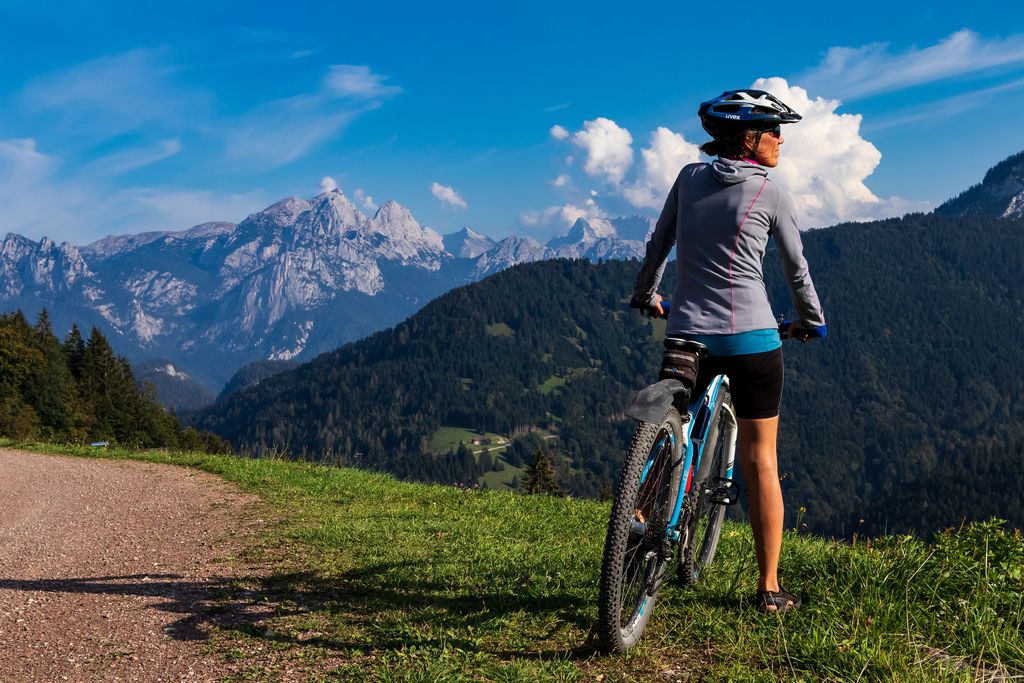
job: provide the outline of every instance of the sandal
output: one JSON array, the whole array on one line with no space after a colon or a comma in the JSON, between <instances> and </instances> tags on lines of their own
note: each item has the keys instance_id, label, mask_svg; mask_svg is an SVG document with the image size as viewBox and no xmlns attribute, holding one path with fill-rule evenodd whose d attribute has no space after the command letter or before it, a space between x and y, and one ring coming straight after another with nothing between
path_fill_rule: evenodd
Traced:
<instances>
[{"instance_id":1,"label":"sandal","mask_svg":"<svg viewBox=\"0 0 1024 683\"><path fill-rule=\"evenodd\" d=\"M801 606L802 602L801 597L788 591L780 585L778 591L757 591L756 601L758 607L762 612L771 613L778 613L797 608ZM773 607L776 609L769 609Z\"/></svg>"}]
</instances>

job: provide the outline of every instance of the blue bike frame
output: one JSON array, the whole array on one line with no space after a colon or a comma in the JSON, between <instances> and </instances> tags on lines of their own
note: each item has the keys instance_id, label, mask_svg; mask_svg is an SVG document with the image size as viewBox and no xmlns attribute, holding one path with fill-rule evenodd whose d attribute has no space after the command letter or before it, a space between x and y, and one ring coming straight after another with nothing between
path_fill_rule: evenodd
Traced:
<instances>
[{"instance_id":1,"label":"blue bike frame","mask_svg":"<svg viewBox=\"0 0 1024 683\"><path fill-rule=\"evenodd\" d=\"M695 472L698 472L704 455L707 434L711 427L711 419L722 394L723 386L728 388L728 378L724 375L718 375L712 381L704 393L688 407L690 419L685 425L684 431L683 468L686 478L685 485L680 486L674 505L671 519L666 529L666 537L674 542L679 540L679 519L686 497L690 494ZM731 480L735 461L735 451L737 428L736 418L731 405L727 404L722 406L725 418L723 432L720 436L724 446L723 460L726 468L725 477ZM722 476L718 473L708 472L708 478ZM641 479L646 479L646 469Z\"/></svg>"}]
</instances>

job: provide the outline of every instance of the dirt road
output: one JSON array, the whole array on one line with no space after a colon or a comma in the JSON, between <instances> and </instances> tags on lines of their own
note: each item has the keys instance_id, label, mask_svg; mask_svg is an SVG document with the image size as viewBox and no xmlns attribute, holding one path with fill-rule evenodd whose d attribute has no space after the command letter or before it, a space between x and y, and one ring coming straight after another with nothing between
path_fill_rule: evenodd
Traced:
<instances>
[{"instance_id":1,"label":"dirt road","mask_svg":"<svg viewBox=\"0 0 1024 683\"><path fill-rule=\"evenodd\" d=\"M258 524L256 502L216 477L184 468L139 463L38 455L0 448L0 681L216 681L228 672L224 659L213 652L209 635L227 619L255 622L261 617L248 607L225 605L224 596L248 569L232 559Z\"/></svg>"}]
</instances>

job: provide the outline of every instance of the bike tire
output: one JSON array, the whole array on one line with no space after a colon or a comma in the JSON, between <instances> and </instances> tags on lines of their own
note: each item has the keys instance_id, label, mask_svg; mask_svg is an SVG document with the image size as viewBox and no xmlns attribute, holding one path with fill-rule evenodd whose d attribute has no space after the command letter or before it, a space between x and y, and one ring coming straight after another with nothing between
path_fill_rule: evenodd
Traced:
<instances>
[{"instance_id":1,"label":"bike tire","mask_svg":"<svg viewBox=\"0 0 1024 683\"><path fill-rule=\"evenodd\" d=\"M681 451L685 438L681 417L675 407L670 407L659 423L642 422L636 430L624 462L613 504L605 542L600 585L599 610L599 635L602 648L608 653L622 653L634 646L647 626L673 550L665 539L665 531L673 512L673 506L679 491L681 472Z\"/></svg>"},{"instance_id":2,"label":"bike tire","mask_svg":"<svg viewBox=\"0 0 1024 683\"><path fill-rule=\"evenodd\" d=\"M726 477L727 465L724 461L725 441L722 437L724 433L725 405L731 405L731 396L724 386L711 419L704 451L711 456L706 465L702 464L693 484L700 493L693 515L686 525L686 533L681 551L678 578L683 585L695 585L699 580L702 572L713 560L717 550L727 506L711 503L708 482L715 477Z\"/></svg>"}]
</instances>

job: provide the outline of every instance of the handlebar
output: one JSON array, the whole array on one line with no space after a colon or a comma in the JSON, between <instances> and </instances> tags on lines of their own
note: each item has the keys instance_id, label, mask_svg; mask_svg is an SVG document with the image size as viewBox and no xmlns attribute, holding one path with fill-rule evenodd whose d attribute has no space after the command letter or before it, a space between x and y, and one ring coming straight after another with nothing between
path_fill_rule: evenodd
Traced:
<instances>
[{"instance_id":1,"label":"handlebar","mask_svg":"<svg viewBox=\"0 0 1024 683\"><path fill-rule=\"evenodd\" d=\"M777 319L779 335L783 339L795 338L804 341L815 338L825 338L827 334L827 325L808 327L798 321L798 326L794 331L794 335L790 337L790 328L794 321L785 319L781 316ZM671 301L662 298L660 314L656 314L654 310L634 297L630 302L630 306L640 310L644 313L653 317L668 318L671 307Z\"/></svg>"}]
</instances>

